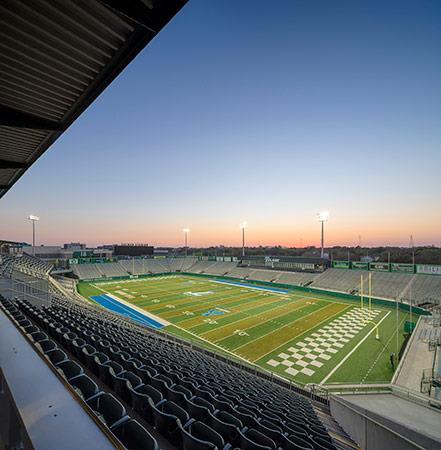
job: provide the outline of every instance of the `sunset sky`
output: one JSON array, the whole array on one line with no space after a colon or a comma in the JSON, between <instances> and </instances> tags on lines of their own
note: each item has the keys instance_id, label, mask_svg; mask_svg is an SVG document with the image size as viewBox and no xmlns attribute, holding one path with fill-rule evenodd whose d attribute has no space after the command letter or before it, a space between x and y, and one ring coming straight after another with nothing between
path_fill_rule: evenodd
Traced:
<instances>
[{"instance_id":1,"label":"sunset sky","mask_svg":"<svg viewBox=\"0 0 441 450\"><path fill-rule=\"evenodd\" d=\"M91 245L122 242L144 242L156 245L183 245L183 227L190 227L189 245L241 245L240 222L248 221L247 240L248 245L318 245L320 236L316 213L323 209L330 210L326 245L357 245L360 234L364 245L408 245L412 233L416 245L441 244L441 1L432 0L391 0L368 1L291 0L274 2L259 0L191 0L136 59L0 201L0 239L31 241L31 224L25 218L30 214L40 215L37 242L47 244L80 241Z\"/></svg>"}]
</instances>

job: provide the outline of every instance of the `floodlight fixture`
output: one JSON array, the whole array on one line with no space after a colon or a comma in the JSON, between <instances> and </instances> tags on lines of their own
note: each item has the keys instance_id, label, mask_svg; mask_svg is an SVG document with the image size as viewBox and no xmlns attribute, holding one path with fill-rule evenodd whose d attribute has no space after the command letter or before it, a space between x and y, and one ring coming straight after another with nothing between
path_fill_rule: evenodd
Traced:
<instances>
[{"instance_id":1,"label":"floodlight fixture","mask_svg":"<svg viewBox=\"0 0 441 450\"><path fill-rule=\"evenodd\" d=\"M35 255L35 222L37 222L41 219L37 216L32 214L28 216L28 220L32 221L33 238L32 241L32 251L34 257Z\"/></svg>"},{"instance_id":2,"label":"floodlight fixture","mask_svg":"<svg viewBox=\"0 0 441 450\"><path fill-rule=\"evenodd\" d=\"M188 252L188 234L190 231L190 229L188 228L184 228L182 231L184 232L185 243L184 247L185 249L185 255L187 258Z\"/></svg>"},{"instance_id":3,"label":"floodlight fixture","mask_svg":"<svg viewBox=\"0 0 441 450\"><path fill-rule=\"evenodd\" d=\"M317 214L319 222L325 222L329 220L329 211L322 211Z\"/></svg>"},{"instance_id":4,"label":"floodlight fixture","mask_svg":"<svg viewBox=\"0 0 441 450\"><path fill-rule=\"evenodd\" d=\"M240 227L242 231L242 256L244 259L245 255L245 230L247 227L247 223L248 222L244 221L240 224Z\"/></svg>"},{"instance_id":5,"label":"floodlight fixture","mask_svg":"<svg viewBox=\"0 0 441 450\"><path fill-rule=\"evenodd\" d=\"M328 211L322 211L317 214L318 220L321 224L321 258L324 258L324 223L329 220L329 215L330 215Z\"/></svg>"}]
</instances>

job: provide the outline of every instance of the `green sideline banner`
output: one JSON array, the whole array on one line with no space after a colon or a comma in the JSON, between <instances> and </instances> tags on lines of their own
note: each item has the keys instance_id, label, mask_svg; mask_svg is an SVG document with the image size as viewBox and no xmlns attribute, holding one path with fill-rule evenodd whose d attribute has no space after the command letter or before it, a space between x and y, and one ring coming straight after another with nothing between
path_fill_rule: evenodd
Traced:
<instances>
[{"instance_id":1,"label":"green sideline banner","mask_svg":"<svg viewBox=\"0 0 441 450\"><path fill-rule=\"evenodd\" d=\"M350 262L348 261L333 261L332 267L335 268L345 269L349 269L350 267Z\"/></svg>"},{"instance_id":2,"label":"green sideline banner","mask_svg":"<svg viewBox=\"0 0 441 450\"><path fill-rule=\"evenodd\" d=\"M391 272L410 273L414 273L414 265L410 263L391 263Z\"/></svg>"},{"instance_id":3,"label":"green sideline banner","mask_svg":"<svg viewBox=\"0 0 441 450\"><path fill-rule=\"evenodd\" d=\"M418 264L417 266L416 264L416 274L420 274L441 275L441 265L440 265L439 265Z\"/></svg>"},{"instance_id":4,"label":"green sideline banner","mask_svg":"<svg viewBox=\"0 0 441 450\"><path fill-rule=\"evenodd\" d=\"M375 271L380 271L389 272L390 270L389 263L377 262L371 262L369 265L369 269Z\"/></svg>"},{"instance_id":5,"label":"green sideline banner","mask_svg":"<svg viewBox=\"0 0 441 450\"><path fill-rule=\"evenodd\" d=\"M352 263L352 269L359 270L369 270L369 264L368 262L354 261Z\"/></svg>"}]
</instances>

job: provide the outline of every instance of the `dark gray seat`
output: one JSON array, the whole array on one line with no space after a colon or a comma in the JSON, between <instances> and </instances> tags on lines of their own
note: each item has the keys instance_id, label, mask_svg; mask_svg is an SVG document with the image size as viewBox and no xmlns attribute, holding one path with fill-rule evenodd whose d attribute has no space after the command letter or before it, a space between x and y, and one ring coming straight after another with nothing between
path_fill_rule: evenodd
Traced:
<instances>
[{"instance_id":1,"label":"dark gray seat","mask_svg":"<svg viewBox=\"0 0 441 450\"><path fill-rule=\"evenodd\" d=\"M68 361L61 362L56 366L57 370L69 381L70 381L74 378L84 374L84 369L75 362L70 360L66 360Z\"/></svg>"},{"instance_id":2,"label":"dark gray seat","mask_svg":"<svg viewBox=\"0 0 441 450\"><path fill-rule=\"evenodd\" d=\"M164 400L157 405L152 407L154 418L155 426L159 433L163 435L174 445L180 448L182 438L180 431L180 426L184 427L189 423L190 418L187 412L182 408L170 401Z\"/></svg>"},{"instance_id":3,"label":"dark gray seat","mask_svg":"<svg viewBox=\"0 0 441 450\"><path fill-rule=\"evenodd\" d=\"M95 397L88 401L87 403L91 408L104 423L111 429L116 427L124 422L128 420L128 416L124 407L113 395L106 393L103 394Z\"/></svg>"},{"instance_id":4,"label":"dark gray seat","mask_svg":"<svg viewBox=\"0 0 441 450\"><path fill-rule=\"evenodd\" d=\"M98 386L91 378L86 375L80 375L80 376L73 378L70 383L84 400L88 401L94 398L95 396L100 395L101 391L99 390Z\"/></svg>"},{"instance_id":5,"label":"dark gray seat","mask_svg":"<svg viewBox=\"0 0 441 450\"><path fill-rule=\"evenodd\" d=\"M221 450L230 448L230 445L226 446L223 437L209 426L200 421L196 421L189 424L185 428L180 425L180 429L182 438L182 450Z\"/></svg>"},{"instance_id":6,"label":"dark gray seat","mask_svg":"<svg viewBox=\"0 0 441 450\"><path fill-rule=\"evenodd\" d=\"M133 419L131 419L112 429L115 435L128 450L160 450L157 442L151 434L137 421Z\"/></svg>"},{"instance_id":7,"label":"dark gray seat","mask_svg":"<svg viewBox=\"0 0 441 450\"><path fill-rule=\"evenodd\" d=\"M242 450L276 450L277 448L276 443L271 439L260 432L254 429L245 429L239 432L240 436L240 446Z\"/></svg>"}]
</instances>

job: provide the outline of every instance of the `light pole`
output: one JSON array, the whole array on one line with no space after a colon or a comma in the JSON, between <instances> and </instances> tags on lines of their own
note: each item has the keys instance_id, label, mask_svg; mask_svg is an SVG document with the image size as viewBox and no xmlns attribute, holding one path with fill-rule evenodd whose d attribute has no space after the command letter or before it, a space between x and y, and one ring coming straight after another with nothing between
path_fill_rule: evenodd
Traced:
<instances>
[{"instance_id":1,"label":"light pole","mask_svg":"<svg viewBox=\"0 0 441 450\"><path fill-rule=\"evenodd\" d=\"M245 230L247 226L247 222L245 221L240 224L240 227L242 231L242 257L246 256L245 255Z\"/></svg>"},{"instance_id":2,"label":"light pole","mask_svg":"<svg viewBox=\"0 0 441 450\"><path fill-rule=\"evenodd\" d=\"M188 234L190 231L190 229L189 228L185 228L183 229L185 241L185 255L187 258L188 250Z\"/></svg>"},{"instance_id":3,"label":"light pole","mask_svg":"<svg viewBox=\"0 0 441 450\"><path fill-rule=\"evenodd\" d=\"M33 256L35 256L35 222L39 221L40 220L38 216L33 215L29 215L28 220L32 221L33 235L33 241L32 239L33 245Z\"/></svg>"},{"instance_id":4,"label":"light pole","mask_svg":"<svg viewBox=\"0 0 441 450\"><path fill-rule=\"evenodd\" d=\"M329 218L329 213L328 211L324 211L317 214L318 218L318 220L321 224L321 258L324 258L324 224Z\"/></svg>"}]
</instances>

